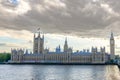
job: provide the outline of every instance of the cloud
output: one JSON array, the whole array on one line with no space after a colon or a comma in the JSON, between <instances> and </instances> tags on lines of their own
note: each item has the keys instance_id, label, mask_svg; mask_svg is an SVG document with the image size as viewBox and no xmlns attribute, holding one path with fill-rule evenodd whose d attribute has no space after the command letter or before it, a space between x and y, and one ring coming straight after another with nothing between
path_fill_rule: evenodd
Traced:
<instances>
[{"instance_id":1,"label":"cloud","mask_svg":"<svg viewBox=\"0 0 120 80\"><path fill-rule=\"evenodd\" d=\"M0 52L7 52L5 51L10 52L12 47L12 49L19 49L21 48L24 49L29 49L31 52L32 50L31 46L33 46L25 43L22 43L22 45L19 43L12 43L6 42L4 43L0 43ZM23 44L24 44L24 45L23 46Z\"/></svg>"},{"instance_id":2,"label":"cloud","mask_svg":"<svg viewBox=\"0 0 120 80\"><path fill-rule=\"evenodd\" d=\"M20 44L10 43L0 43L0 46L3 47L9 47L7 48L11 47L14 48L18 48L22 46Z\"/></svg>"},{"instance_id":3,"label":"cloud","mask_svg":"<svg viewBox=\"0 0 120 80\"><path fill-rule=\"evenodd\" d=\"M36 28L40 27L42 31L46 33L63 34L68 34L80 36L91 37L104 37L108 35L111 31L112 29L114 33L120 35L120 31L119 33L120 27L119 28L120 20L120 9L119 11L120 5L118 4L120 1L106 0L18 0L20 1L16 4L14 4L6 0L2 0L1 2L0 0L0 29L3 30L9 29L18 30L24 31L24 30L32 32L35 32Z\"/></svg>"},{"instance_id":4,"label":"cloud","mask_svg":"<svg viewBox=\"0 0 120 80\"><path fill-rule=\"evenodd\" d=\"M5 46L7 44L3 43L0 43L0 46Z\"/></svg>"},{"instance_id":5,"label":"cloud","mask_svg":"<svg viewBox=\"0 0 120 80\"><path fill-rule=\"evenodd\" d=\"M113 10L108 4L101 4L101 7L107 12L112 15L119 17L120 15L119 13L117 13L114 11Z\"/></svg>"},{"instance_id":6,"label":"cloud","mask_svg":"<svg viewBox=\"0 0 120 80\"><path fill-rule=\"evenodd\" d=\"M33 37L33 34L30 32L25 30L17 31L19 30L15 31L17 30L6 29L3 31L4 30L0 30L0 36L3 37L7 37L15 39L25 40L29 42L29 39L30 41Z\"/></svg>"},{"instance_id":7,"label":"cloud","mask_svg":"<svg viewBox=\"0 0 120 80\"><path fill-rule=\"evenodd\" d=\"M25 1L22 0L18 1L14 1L13 3L13 0L4 0L2 1L1 2L1 6L0 4L2 11L3 9L4 13L7 13L13 15L19 15L24 14L31 9L29 3Z\"/></svg>"}]
</instances>

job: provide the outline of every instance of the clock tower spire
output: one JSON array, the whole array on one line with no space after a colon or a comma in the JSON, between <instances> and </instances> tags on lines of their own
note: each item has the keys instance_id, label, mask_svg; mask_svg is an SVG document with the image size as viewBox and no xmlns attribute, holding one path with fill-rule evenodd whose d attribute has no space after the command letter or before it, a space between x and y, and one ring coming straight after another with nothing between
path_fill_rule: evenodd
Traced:
<instances>
[{"instance_id":1,"label":"clock tower spire","mask_svg":"<svg viewBox=\"0 0 120 80\"><path fill-rule=\"evenodd\" d=\"M113 60L115 59L115 42L113 32L111 32L110 43L110 59Z\"/></svg>"}]
</instances>

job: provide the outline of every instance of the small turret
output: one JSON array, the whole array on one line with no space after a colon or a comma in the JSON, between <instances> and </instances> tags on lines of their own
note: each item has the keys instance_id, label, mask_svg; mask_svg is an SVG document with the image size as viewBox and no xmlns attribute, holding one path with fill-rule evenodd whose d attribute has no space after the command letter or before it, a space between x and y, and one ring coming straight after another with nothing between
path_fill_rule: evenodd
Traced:
<instances>
[{"instance_id":1,"label":"small turret","mask_svg":"<svg viewBox=\"0 0 120 80\"><path fill-rule=\"evenodd\" d=\"M94 49L92 45L91 52L94 52Z\"/></svg>"},{"instance_id":2,"label":"small turret","mask_svg":"<svg viewBox=\"0 0 120 80\"><path fill-rule=\"evenodd\" d=\"M36 36L34 32L34 34L34 39Z\"/></svg>"},{"instance_id":3,"label":"small turret","mask_svg":"<svg viewBox=\"0 0 120 80\"><path fill-rule=\"evenodd\" d=\"M96 54L98 51L97 46L95 49Z\"/></svg>"},{"instance_id":4,"label":"small turret","mask_svg":"<svg viewBox=\"0 0 120 80\"><path fill-rule=\"evenodd\" d=\"M89 53L89 49L87 49L87 53Z\"/></svg>"},{"instance_id":5,"label":"small turret","mask_svg":"<svg viewBox=\"0 0 120 80\"><path fill-rule=\"evenodd\" d=\"M64 52L67 53L68 49L67 38L66 36L64 47Z\"/></svg>"},{"instance_id":6,"label":"small turret","mask_svg":"<svg viewBox=\"0 0 120 80\"><path fill-rule=\"evenodd\" d=\"M60 44L57 48L56 46L56 52L59 53L61 52Z\"/></svg>"},{"instance_id":7,"label":"small turret","mask_svg":"<svg viewBox=\"0 0 120 80\"><path fill-rule=\"evenodd\" d=\"M38 38L40 38L41 37L40 32L39 30L38 34Z\"/></svg>"},{"instance_id":8,"label":"small turret","mask_svg":"<svg viewBox=\"0 0 120 80\"><path fill-rule=\"evenodd\" d=\"M28 51L27 48L25 54L28 54Z\"/></svg>"},{"instance_id":9,"label":"small turret","mask_svg":"<svg viewBox=\"0 0 120 80\"><path fill-rule=\"evenodd\" d=\"M42 38L44 41L44 35L43 33Z\"/></svg>"},{"instance_id":10,"label":"small turret","mask_svg":"<svg viewBox=\"0 0 120 80\"><path fill-rule=\"evenodd\" d=\"M111 36L110 39L114 39L113 32L111 32Z\"/></svg>"}]
</instances>

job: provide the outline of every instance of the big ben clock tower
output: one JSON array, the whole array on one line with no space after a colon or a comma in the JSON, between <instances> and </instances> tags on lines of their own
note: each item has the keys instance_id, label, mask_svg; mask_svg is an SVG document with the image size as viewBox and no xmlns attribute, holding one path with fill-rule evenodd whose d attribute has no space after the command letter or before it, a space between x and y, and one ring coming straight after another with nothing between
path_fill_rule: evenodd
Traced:
<instances>
[{"instance_id":1,"label":"big ben clock tower","mask_svg":"<svg viewBox=\"0 0 120 80\"><path fill-rule=\"evenodd\" d=\"M113 60L115 59L115 42L114 37L112 32L111 31L110 43L110 59Z\"/></svg>"}]
</instances>

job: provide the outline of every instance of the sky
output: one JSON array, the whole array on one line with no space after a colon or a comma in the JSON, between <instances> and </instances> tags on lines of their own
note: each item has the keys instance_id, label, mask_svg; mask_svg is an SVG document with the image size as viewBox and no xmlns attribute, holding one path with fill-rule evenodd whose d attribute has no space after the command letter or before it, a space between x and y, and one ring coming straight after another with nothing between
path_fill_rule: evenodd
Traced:
<instances>
[{"instance_id":1,"label":"sky","mask_svg":"<svg viewBox=\"0 0 120 80\"><path fill-rule=\"evenodd\" d=\"M110 33L112 32L114 33L116 54L120 54L120 4L119 6L120 0L0 0L0 52L10 52L11 47L12 48L23 48L28 49L32 51L33 43L33 33L35 33L39 27L41 31L45 36L45 48L49 47L51 51L55 51L54 50L56 46L61 45L61 48L63 48L65 37L67 37L69 47L72 47L74 51L79 50L87 49L91 49L92 46L97 47L104 46L106 47L106 51L109 52L109 43Z\"/></svg>"}]
</instances>

